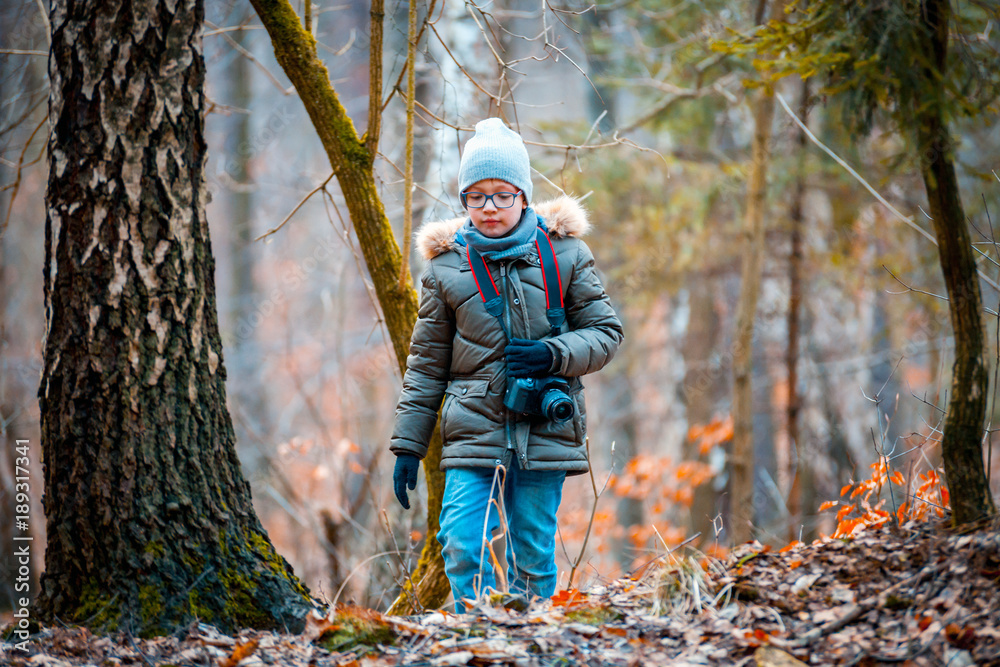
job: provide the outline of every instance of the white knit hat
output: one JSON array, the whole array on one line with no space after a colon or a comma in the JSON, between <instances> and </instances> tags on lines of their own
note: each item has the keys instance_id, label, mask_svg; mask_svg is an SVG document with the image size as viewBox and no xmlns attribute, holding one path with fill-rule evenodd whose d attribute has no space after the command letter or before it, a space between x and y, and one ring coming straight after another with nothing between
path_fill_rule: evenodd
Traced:
<instances>
[{"instance_id":1,"label":"white knit hat","mask_svg":"<svg viewBox=\"0 0 1000 667\"><path fill-rule=\"evenodd\" d=\"M532 194L532 187L529 158L523 141L519 134L510 129L498 118L490 118L478 122L475 127L476 133L466 144L461 160L458 178L459 192L463 192L470 186L484 179L499 179L509 183L522 191L526 201L530 202Z\"/></svg>"}]
</instances>

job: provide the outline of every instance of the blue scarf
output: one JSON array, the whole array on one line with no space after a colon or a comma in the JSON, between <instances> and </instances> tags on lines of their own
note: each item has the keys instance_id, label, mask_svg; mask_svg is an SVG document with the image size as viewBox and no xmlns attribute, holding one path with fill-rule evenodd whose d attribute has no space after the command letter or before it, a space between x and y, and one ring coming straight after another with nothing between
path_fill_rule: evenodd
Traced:
<instances>
[{"instance_id":1,"label":"blue scarf","mask_svg":"<svg viewBox=\"0 0 1000 667\"><path fill-rule=\"evenodd\" d=\"M517 226L505 235L498 238L485 237L473 224L470 217L456 235L456 241L461 245L471 245L484 259L494 261L511 257L519 256L533 249L534 245L537 226L544 223L536 215L532 208L528 207L524 212Z\"/></svg>"}]
</instances>

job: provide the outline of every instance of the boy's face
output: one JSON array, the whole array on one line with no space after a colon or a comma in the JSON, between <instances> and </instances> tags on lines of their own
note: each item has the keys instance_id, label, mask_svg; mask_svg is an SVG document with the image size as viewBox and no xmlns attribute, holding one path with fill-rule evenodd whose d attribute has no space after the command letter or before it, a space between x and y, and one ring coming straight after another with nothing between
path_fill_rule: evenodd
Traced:
<instances>
[{"instance_id":1,"label":"boy's face","mask_svg":"<svg viewBox=\"0 0 1000 667\"><path fill-rule=\"evenodd\" d=\"M488 199L482 208L466 208L469 214L473 224L480 233L487 237L494 238L502 237L513 229L518 223L527 204L519 189L507 182L497 179L484 179L468 187L464 193L479 193L485 195L493 195L501 192L518 193L511 208L498 208L492 199Z\"/></svg>"}]
</instances>

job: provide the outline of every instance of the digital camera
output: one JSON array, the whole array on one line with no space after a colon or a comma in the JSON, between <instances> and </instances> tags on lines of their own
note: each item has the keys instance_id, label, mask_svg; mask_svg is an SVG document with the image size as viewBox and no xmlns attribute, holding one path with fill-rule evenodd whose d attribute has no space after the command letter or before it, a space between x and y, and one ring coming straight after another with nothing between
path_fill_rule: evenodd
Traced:
<instances>
[{"instance_id":1,"label":"digital camera","mask_svg":"<svg viewBox=\"0 0 1000 667\"><path fill-rule=\"evenodd\" d=\"M543 378L508 378L507 389L504 398L504 405L511 410L518 413L541 416L557 423L562 423L572 419L575 413L575 403L569 395L569 384L563 377L550 376Z\"/></svg>"}]
</instances>

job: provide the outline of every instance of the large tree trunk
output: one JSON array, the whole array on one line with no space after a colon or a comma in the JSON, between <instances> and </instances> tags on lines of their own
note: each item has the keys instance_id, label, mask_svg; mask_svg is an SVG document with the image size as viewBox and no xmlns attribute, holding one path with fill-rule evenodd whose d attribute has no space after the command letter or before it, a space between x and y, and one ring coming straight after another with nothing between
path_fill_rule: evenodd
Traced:
<instances>
[{"instance_id":1,"label":"large tree trunk","mask_svg":"<svg viewBox=\"0 0 1000 667\"><path fill-rule=\"evenodd\" d=\"M365 136L360 138L330 82L326 68L316 54L315 41L302 27L298 17L287 0L250 0L271 37L276 58L297 90L323 145L346 202L376 293L400 369L405 371L410 338L416 320L418 304L416 291L409 282L404 289L398 288L402 257L378 194L373 169L377 145L381 99L377 99L381 82L380 52L372 57L369 71L372 78L369 123ZM436 430L423 463L428 489L428 537L416 569L404 587L404 591L390 608L390 613L408 613L423 607L438 607L447 599L450 589L443 567L440 545L436 538L444 485L444 474L439 470L441 450L440 432ZM382 2L375 0L372 4L372 39L377 49L381 42Z\"/></svg>"},{"instance_id":2,"label":"large tree trunk","mask_svg":"<svg viewBox=\"0 0 1000 667\"><path fill-rule=\"evenodd\" d=\"M754 102L754 131L750 172L748 180L743 246L744 250L741 274L741 289L736 315L736 327L733 343L734 398L733 403L734 433L731 456L731 542L738 544L752 539L754 512L753 488L754 482L753 396L751 383L753 367L753 337L764 250L764 209L766 197L766 180L774 105L774 98L769 90L762 88Z\"/></svg>"},{"instance_id":3,"label":"large tree trunk","mask_svg":"<svg viewBox=\"0 0 1000 667\"><path fill-rule=\"evenodd\" d=\"M204 15L203 0L122 2L56 0L52 10L52 29L49 166L44 277L46 329L40 399L48 545L39 608L45 618L149 635L168 632L197 618L229 631L246 626L299 631L310 606L308 592L270 542L253 509L249 489L238 462L226 398L214 283L214 264L205 214L204 69L200 38Z\"/></svg>"},{"instance_id":4,"label":"large tree trunk","mask_svg":"<svg viewBox=\"0 0 1000 667\"><path fill-rule=\"evenodd\" d=\"M984 331L981 317L982 302L974 255L953 164L953 144L943 118L941 82L945 76L950 8L948 0L927 0L921 15L932 38L933 68L926 69L927 89L935 92L927 99L921 98L916 127L922 173L939 250L939 257L949 297L949 306L955 341L955 358L952 375L952 385L942 441L942 454L948 486L950 490L954 524L959 525L982 519L996 512L986 479L983 461L983 431L988 385L988 372L984 359Z\"/></svg>"}]
</instances>

